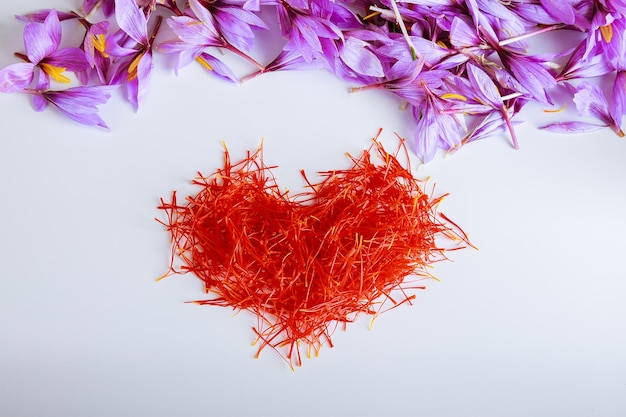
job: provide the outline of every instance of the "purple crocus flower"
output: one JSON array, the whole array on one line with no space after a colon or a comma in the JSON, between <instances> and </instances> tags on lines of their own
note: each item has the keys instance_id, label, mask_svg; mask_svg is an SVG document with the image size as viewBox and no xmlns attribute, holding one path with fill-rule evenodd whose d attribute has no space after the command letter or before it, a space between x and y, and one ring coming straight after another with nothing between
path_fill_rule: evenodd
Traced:
<instances>
[{"instance_id":1,"label":"purple crocus flower","mask_svg":"<svg viewBox=\"0 0 626 417\"><path fill-rule=\"evenodd\" d=\"M126 84L127 97L136 111L147 93L153 69L153 63L152 42L160 26L161 18L157 18L157 23L152 35L148 35L148 18L142 9L137 6L136 0L115 0L115 17L121 31L117 33L115 38L116 42L107 43L106 53L121 59L119 64L110 80L111 84Z\"/></svg>"},{"instance_id":2,"label":"purple crocus flower","mask_svg":"<svg viewBox=\"0 0 626 417\"><path fill-rule=\"evenodd\" d=\"M118 86L80 86L58 91L50 90L26 90L27 93L32 94L39 97L44 104L38 111L42 111L48 103L53 105L69 118L82 124L97 126L110 130L106 124L97 113L99 105L106 103L109 99L113 90Z\"/></svg>"},{"instance_id":3,"label":"purple crocus flower","mask_svg":"<svg viewBox=\"0 0 626 417\"><path fill-rule=\"evenodd\" d=\"M241 57L254 65L262 71L263 67L253 59L230 43L222 34L218 28L217 21L210 11L197 0L189 0L190 10L187 15L170 17L166 22L179 39L160 43L158 49L165 53L178 54L178 59L175 67L175 71L195 61L199 63L205 68L221 78L235 82L237 78L231 70L218 59L209 53L209 49L214 47L226 49Z\"/></svg>"},{"instance_id":4,"label":"purple crocus flower","mask_svg":"<svg viewBox=\"0 0 626 417\"><path fill-rule=\"evenodd\" d=\"M244 8L238 5L234 5L224 1L219 0L215 0L208 3L207 9L215 19L217 29L230 44L239 49L245 51L249 51L253 46L253 41L255 37L254 30L265 30L269 29L265 22L252 11Z\"/></svg>"},{"instance_id":5,"label":"purple crocus flower","mask_svg":"<svg viewBox=\"0 0 626 417\"><path fill-rule=\"evenodd\" d=\"M288 40L283 50L297 50L308 64L316 59L320 59L332 69L335 59L339 54L337 42L344 42L344 37L340 28L332 22L331 18L334 12L332 3L327 0L310 0L309 5L305 2L285 1L277 4L276 8L282 35Z\"/></svg>"},{"instance_id":6,"label":"purple crocus flower","mask_svg":"<svg viewBox=\"0 0 626 417\"><path fill-rule=\"evenodd\" d=\"M46 90L50 88L51 78L58 82L69 83L71 79L64 74L66 70L77 72L85 70L88 64L83 51L78 48L59 48L61 40L61 25L55 10L50 10L43 23L32 22L25 26L23 35L26 54L15 54L27 62L9 65L0 71L0 92L10 93L23 90L31 85L37 73L36 90Z\"/></svg>"}]
</instances>

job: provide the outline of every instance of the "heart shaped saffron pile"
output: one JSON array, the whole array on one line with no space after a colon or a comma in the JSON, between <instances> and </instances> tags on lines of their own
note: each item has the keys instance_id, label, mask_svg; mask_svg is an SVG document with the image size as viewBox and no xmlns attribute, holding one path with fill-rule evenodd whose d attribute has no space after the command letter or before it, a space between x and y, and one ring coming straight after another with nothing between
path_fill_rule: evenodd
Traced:
<instances>
[{"instance_id":1,"label":"heart shaped saffron pile","mask_svg":"<svg viewBox=\"0 0 626 417\"><path fill-rule=\"evenodd\" d=\"M437 218L436 207L442 197L432 199L421 190L419 181L396 159L400 150L406 150L402 141L395 155L387 153L380 142L374 139L374 145L353 161L352 168L320 173L322 181L312 185L301 172L311 190L293 196L281 191L269 167L264 164L260 149L233 165L226 150L224 167L208 177L200 175L192 182L201 188L198 194L179 205L175 191L169 204L162 200L159 208L167 213L168 220L165 224L172 237L173 247L171 271L167 274L191 272L204 281L206 291L215 294L214 298L193 302L250 311L258 316L258 326L254 329L261 343L257 355L266 346L274 348L291 364L301 365L299 346L304 343L310 356L311 348L317 353L324 343L332 346L331 335L337 324L354 321L359 313L378 315L387 301L394 306L413 299L407 292L417 288L415 281L431 276L427 269L434 262L446 258L438 237L448 238L455 242L455 248L467 240L465 234L441 213ZM380 165L372 162L372 148L381 158ZM183 266L174 267L176 254ZM414 275L413 284L404 280Z\"/></svg>"}]
</instances>

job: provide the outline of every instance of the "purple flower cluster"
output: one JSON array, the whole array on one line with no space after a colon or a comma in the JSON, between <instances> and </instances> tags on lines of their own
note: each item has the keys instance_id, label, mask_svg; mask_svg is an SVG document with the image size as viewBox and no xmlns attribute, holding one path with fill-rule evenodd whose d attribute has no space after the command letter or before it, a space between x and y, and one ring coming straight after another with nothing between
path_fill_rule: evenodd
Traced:
<instances>
[{"instance_id":1,"label":"purple flower cluster","mask_svg":"<svg viewBox=\"0 0 626 417\"><path fill-rule=\"evenodd\" d=\"M120 87L135 109L139 108L149 88L155 51L175 56L175 71L189 64L199 64L210 73L226 81L238 83L272 71L321 67L354 85L351 90L384 89L400 97L416 124L412 147L424 162L431 160L439 148L451 152L470 142L508 131L514 148L518 146L513 118L529 101L554 106L556 93L569 95L581 116L595 118L596 123L582 120L553 122L543 128L558 132L587 131L607 126L623 137L622 120L626 112L626 0L395 0L84 0L79 11L44 10L18 17L24 21L24 52L14 53L21 61L0 70L0 93L22 92L33 96L34 109L41 111L50 103L79 123L107 127L97 113L97 106L108 100L114 88ZM281 51L271 62L259 63L250 55L258 31L268 29L267 10L272 10L285 42ZM576 36L578 46L548 53L532 53L528 43L548 33ZM61 48L62 27L69 21L77 22L85 29L80 46ZM250 73L241 80L221 58L223 52L240 57L252 67ZM610 80L613 89L602 90L600 80ZM60 88L74 82L80 86Z\"/></svg>"}]
</instances>

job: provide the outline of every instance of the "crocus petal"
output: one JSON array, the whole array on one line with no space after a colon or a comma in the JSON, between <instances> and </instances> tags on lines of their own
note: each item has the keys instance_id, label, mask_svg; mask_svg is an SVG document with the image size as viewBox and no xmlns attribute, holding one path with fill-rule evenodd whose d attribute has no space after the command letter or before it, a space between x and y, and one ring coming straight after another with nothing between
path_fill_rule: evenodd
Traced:
<instances>
[{"instance_id":1,"label":"crocus petal","mask_svg":"<svg viewBox=\"0 0 626 417\"><path fill-rule=\"evenodd\" d=\"M540 129L552 132L561 133L583 133L595 131L608 126L606 125L599 125L585 122L575 121L570 121L568 122L557 122L543 126L539 127Z\"/></svg>"},{"instance_id":2,"label":"crocus petal","mask_svg":"<svg viewBox=\"0 0 626 417\"><path fill-rule=\"evenodd\" d=\"M62 30L61 26L56 10L51 9L49 13L44 22L44 28L49 35L51 40L56 45L57 49L61 42Z\"/></svg>"},{"instance_id":3,"label":"crocus petal","mask_svg":"<svg viewBox=\"0 0 626 417\"><path fill-rule=\"evenodd\" d=\"M433 126L435 125L434 114L431 110L422 112L415 129L415 133L414 142L416 155L421 159L423 163L426 163L433 159L438 149L439 131Z\"/></svg>"},{"instance_id":4,"label":"crocus petal","mask_svg":"<svg viewBox=\"0 0 626 417\"><path fill-rule=\"evenodd\" d=\"M52 9L42 9L35 12L28 14L15 16L18 20L26 23L31 22L43 23L49 15ZM69 20L73 19L77 19L78 17L76 14L58 11L55 11L60 22L61 21Z\"/></svg>"},{"instance_id":5,"label":"crocus petal","mask_svg":"<svg viewBox=\"0 0 626 417\"><path fill-rule=\"evenodd\" d=\"M454 16L450 30L450 41L453 46L460 48L479 45L481 41L475 28L462 19Z\"/></svg>"},{"instance_id":6,"label":"crocus petal","mask_svg":"<svg viewBox=\"0 0 626 417\"><path fill-rule=\"evenodd\" d=\"M369 45L365 42L352 37L348 37L340 50L340 58L347 66L359 74L367 76L378 77L384 77L384 71L381 63L378 57L372 52L368 48Z\"/></svg>"},{"instance_id":7,"label":"crocus petal","mask_svg":"<svg viewBox=\"0 0 626 417\"><path fill-rule=\"evenodd\" d=\"M626 71L619 71L616 76L613 87L613 102L614 110L613 112L615 120L619 123L623 118L626 114Z\"/></svg>"},{"instance_id":8,"label":"crocus petal","mask_svg":"<svg viewBox=\"0 0 626 417\"><path fill-rule=\"evenodd\" d=\"M573 24L575 21L575 11L572 5L567 1L545 0L540 0L541 5L544 7L548 14L558 19L560 23L569 24Z\"/></svg>"},{"instance_id":9,"label":"crocus petal","mask_svg":"<svg viewBox=\"0 0 626 417\"><path fill-rule=\"evenodd\" d=\"M32 83L34 75L34 64L30 63L16 63L8 66L1 70L0 71L0 92L7 93L17 92L27 88Z\"/></svg>"},{"instance_id":10,"label":"crocus petal","mask_svg":"<svg viewBox=\"0 0 626 417\"><path fill-rule=\"evenodd\" d=\"M220 7L218 12L215 13L215 18L219 25L225 38L233 45L238 48L247 51L251 49L253 45L254 34L252 29L269 29L267 25L257 16L251 12L238 7Z\"/></svg>"},{"instance_id":11,"label":"crocus petal","mask_svg":"<svg viewBox=\"0 0 626 417\"><path fill-rule=\"evenodd\" d=\"M94 86L90 87L76 87L61 91L51 91L43 93L46 100L54 105L64 114L68 117L80 123L87 125L95 125L108 130L108 126L97 114L97 106L108 101L115 86Z\"/></svg>"},{"instance_id":12,"label":"crocus petal","mask_svg":"<svg viewBox=\"0 0 626 417\"><path fill-rule=\"evenodd\" d=\"M580 116L596 117L603 119L608 113L608 102L602 90L596 85L583 80L575 90L575 92L573 100Z\"/></svg>"},{"instance_id":13,"label":"crocus petal","mask_svg":"<svg viewBox=\"0 0 626 417\"><path fill-rule=\"evenodd\" d=\"M141 58L137 66L137 76L127 84L127 96L132 105L135 110L138 110L139 106L143 103L144 99L148 92L149 88L153 65L152 53L149 49Z\"/></svg>"},{"instance_id":14,"label":"crocus petal","mask_svg":"<svg viewBox=\"0 0 626 417\"><path fill-rule=\"evenodd\" d=\"M57 67L61 67L73 72L86 70L89 66L89 62L88 62L84 51L78 48L66 48L57 51L45 60L46 63Z\"/></svg>"},{"instance_id":15,"label":"crocus petal","mask_svg":"<svg viewBox=\"0 0 626 417\"><path fill-rule=\"evenodd\" d=\"M207 25L205 21L201 22L193 18L186 16L175 16L169 18L167 21L168 25L174 32L180 40L191 45L198 46L223 46L224 44L213 25Z\"/></svg>"},{"instance_id":16,"label":"crocus petal","mask_svg":"<svg viewBox=\"0 0 626 417\"><path fill-rule=\"evenodd\" d=\"M179 70L193 62L197 57L201 55L205 48L202 46L193 46L181 41L166 41L158 45L157 49L161 52L167 54L177 54L176 60L174 63L174 71L177 76L179 71Z\"/></svg>"},{"instance_id":17,"label":"crocus petal","mask_svg":"<svg viewBox=\"0 0 626 417\"><path fill-rule=\"evenodd\" d=\"M41 112L45 110L47 106L48 102L45 98L40 95L33 95L32 100L33 109L37 112Z\"/></svg>"},{"instance_id":18,"label":"crocus petal","mask_svg":"<svg viewBox=\"0 0 626 417\"><path fill-rule=\"evenodd\" d=\"M83 0L82 8L83 12L88 16L97 5L99 1L100 0Z\"/></svg>"},{"instance_id":19,"label":"crocus petal","mask_svg":"<svg viewBox=\"0 0 626 417\"><path fill-rule=\"evenodd\" d=\"M214 35L218 35L218 31L215 25L215 19L207 9L197 0L190 0L189 5L194 14L197 18L198 21L202 22L203 26L206 26Z\"/></svg>"},{"instance_id":20,"label":"crocus petal","mask_svg":"<svg viewBox=\"0 0 626 417\"><path fill-rule=\"evenodd\" d=\"M147 20L142 10L137 5L136 0L115 0L115 12L116 20L120 28L134 40L138 43L144 45L148 45L147 24Z\"/></svg>"},{"instance_id":21,"label":"crocus petal","mask_svg":"<svg viewBox=\"0 0 626 417\"><path fill-rule=\"evenodd\" d=\"M490 105L499 110L504 110L504 105L500 94L496 86L490 77L483 71L474 65L466 65L469 80L474 92L482 101L486 102Z\"/></svg>"},{"instance_id":22,"label":"crocus petal","mask_svg":"<svg viewBox=\"0 0 626 417\"><path fill-rule=\"evenodd\" d=\"M603 75L612 71L610 64L605 55L598 52L598 48L592 48L588 52L586 42L584 39L574 50L557 78L560 81L582 78L591 78ZM587 57L583 58L585 54Z\"/></svg>"},{"instance_id":23,"label":"crocus petal","mask_svg":"<svg viewBox=\"0 0 626 417\"><path fill-rule=\"evenodd\" d=\"M42 24L38 23L30 23L25 26L23 34L26 54L32 63L37 64L43 59L56 51L59 46L53 40Z\"/></svg>"},{"instance_id":24,"label":"crocus petal","mask_svg":"<svg viewBox=\"0 0 626 417\"><path fill-rule=\"evenodd\" d=\"M552 104L546 93L546 89L553 87L556 83L555 79L545 67L528 56L520 55L511 55L503 53L501 56L504 66L510 70L513 75L530 95L538 102Z\"/></svg>"},{"instance_id":25,"label":"crocus petal","mask_svg":"<svg viewBox=\"0 0 626 417\"><path fill-rule=\"evenodd\" d=\"M225 64L221 61L215 57L206 53L201 54L201 58L205 60L210 66L212 68L211 73L215 75L224 80L236 83L239 81L237 77L230 67Z\"/></svg>"}]
</instances>

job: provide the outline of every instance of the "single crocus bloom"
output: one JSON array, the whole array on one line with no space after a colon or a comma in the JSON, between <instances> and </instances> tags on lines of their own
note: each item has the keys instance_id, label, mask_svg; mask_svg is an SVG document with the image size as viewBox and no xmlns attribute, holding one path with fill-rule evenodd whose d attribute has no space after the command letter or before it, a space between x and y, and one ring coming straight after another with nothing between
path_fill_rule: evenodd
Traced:
<instances>
[{"instance_id":1,"label":"single crocus bloom","mask_svg":"<svg viewBox=\"0 0 626 417\"><path fill-rule=\"evenodd\" d=\"M66 71L78 72L86 69L88 64L83 51L78 48L59 48L61 40L61 25L56 12L53 8L48 14L43 23L32 22L25 26L23 35L26 54L15 54L26 62L9 65L0 71L0 92L10 93L23 90L31 85L37 74L36 89L45 90L50 89L51 79L63 83L70 83L70 78L66 75Z\"/></svg>"}]
</instances>

